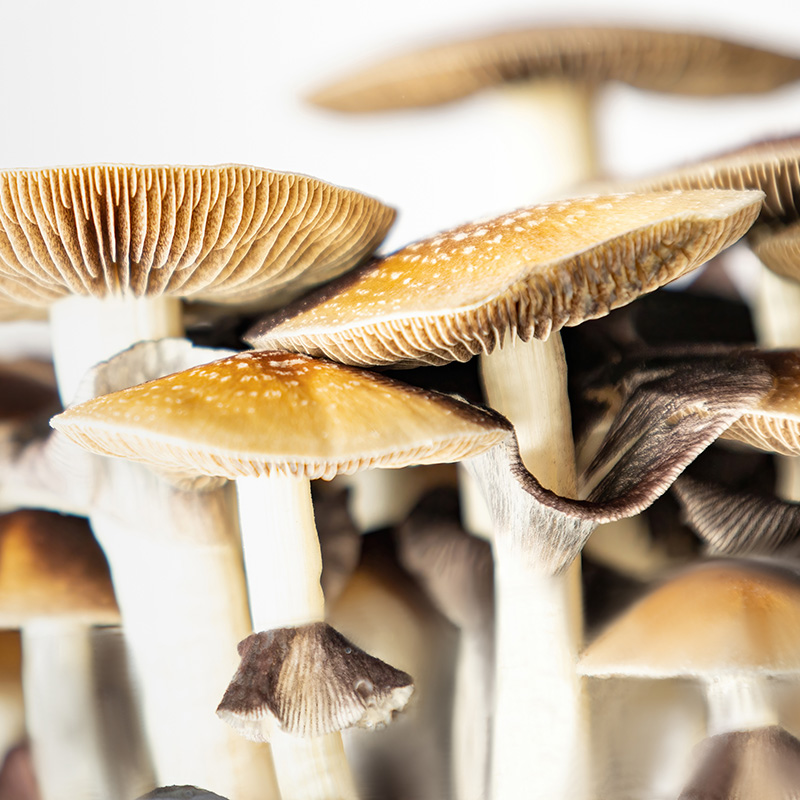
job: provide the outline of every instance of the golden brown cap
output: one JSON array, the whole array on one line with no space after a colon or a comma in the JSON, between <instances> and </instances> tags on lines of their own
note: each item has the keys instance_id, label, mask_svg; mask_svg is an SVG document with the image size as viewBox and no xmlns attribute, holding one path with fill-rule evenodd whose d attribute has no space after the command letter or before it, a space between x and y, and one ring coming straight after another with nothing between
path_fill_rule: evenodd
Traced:
<instances>
[{"instance_id":1,"label":"golden brown cap","mask_svg":"<svg viewBox=\"0 0 800 800\"><path fill-rule=\"evenodd\" d=\"M395 57L372 65L314 93L310 99L314 104L343 111L366 111L435 105L461 98L488 87L527 79L560 78L592 84L615 79L643 89L695 95L710 95L767 91L800 77L800 60L712 37L688 33L600 27L573 28L539 27L500 33L471 40L444 44Z\"/></svg>"},{"instance_id":2,"label":"golden brown cap","mask_svg":"<svg viewBox=\"0 0 800 800\"><path fill-rule=\"evenodd\" d=\"M762 564L729 560L700 565L668 581L639 601L609 627L586 649L578 668L585 675L633 675L645 677L709 676L740 672L772 675L797 673L800 668L800 580L794 572Z\"/></svg>"},{"instance_id":3,"label":"golden brown cap","mask_svg":"<svg viewBox=\"0 0 800 800\"><path fill-rule=\"evenodd\" d=\"M748 237L749 243L755 255L766 267L778 274L800 282L800 220L783 228L768 226L760 226Z\"/></svg>"},{"instance_id":4,"label":"golden brown cap","mask_svg":"<svg viewBox=\"0 0 800 800\"><path fill-rule=\"evenodd\" d=\"M765 141L732 150L716 157L692 164L646 179L625 184L623 190L644 191L654 191L702 189L722 189L759 190L765 193L764 205L757 226L778 224L783 225L800 219L800 208L797 201L800 196L800 136Z\"/></svg>"},{"instance_id":5,"label":"golden brown cap","mask_svg":"<svg viewBox=\"0 0 800 800\"><path fill-rule=\"evenodd\" d=\"M505 419L448 396L411 387L370 372L288 353L246 352L76 405L52 419L52 425L84 448L100 454L127 458L181 474L205 474L232 478L274 474L290 474L310 478L331 477L369 467L394 467L459 460L491 447L507 436L511 426Z\"/></svg>"},{"instance_id":6,"label":"golden brown cap","mask_svg":"<svg viewBox=\"0 0 800 800\"><path fill-rule=\"evenodd\" d=\"M122 294L141 296L172 295L206 298L220 302L254 298L291 283L301 288L320 284L360 262L380 243L393 219L395 212L370 197L308 177L231 164L213 167L102 165L0 172L0 292L27 304L43 305L69 293L99 297Z\"/></svg>"},{"instance_id":7,"label":"golden brown cap","mask_svg":"<svg viewBox=\"0 0 800 800\"><path fill-rule=\"evenodd\" d=\"M522 209L489 221L468 224L411 245L355 271L253 328L246 339L257 348L296 350L362 366L375 365L443 364L454 360L465 361L479 352L491 352L509 331L523 339L548 337L551 331L597 317L683 275L741 237L759 213L761 192L687 192L644 195L589 196Z\"/></svg>"},{"instance_id":8,"label":"golden brown cap","mask_svg":"<svg viewBox=\"0 0 800 800\"><path fill-rule=\"evenodd\" d=\"M771 372L774 383L772 391L754 408L748 411L724 433L721 437L742 442L766 451L789 455L800 455L800 350L767 352L762 355Z\"/></svg>"},{"instance_id":9,"label":"golden brown cap","mask_svg":"<svg viewBox=\"0 0 800 800\"><path fill-rule=\"evenodd\" d=\"M18 627L40 617L59 617L91 624L118 624L120 620L107 563L85 520L43 511L23 510L0 516L0 622L3 627Z\"/></svg>"},{"instance_id":10,"label":"golden brown cap","mask_svg":"<svg viewBox=\"0 0 800 800\"><path fill-rule=\"evenodd\" d=\"M302 737L314 737L351 727L381 727L391 721L393 714L405 707L414 688L410 676L365 653L324 622L293 628L283 628L253 634L239 644L240 665L217 710L217 714L247 737L256 741L268 741L272 724L291 734Z\"/></svg>"}]
</instances>

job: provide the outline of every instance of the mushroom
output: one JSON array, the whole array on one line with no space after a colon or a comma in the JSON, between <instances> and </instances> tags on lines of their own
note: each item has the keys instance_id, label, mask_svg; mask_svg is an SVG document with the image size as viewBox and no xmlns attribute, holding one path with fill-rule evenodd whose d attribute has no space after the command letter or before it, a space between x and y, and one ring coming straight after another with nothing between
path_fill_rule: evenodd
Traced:
<instances>
[{"instance_id":1,"label":"mushroom","mask_svg":"<svg viewBox=\"0 0 800 800\"><path fill-rule=\"evenodd\" d=\"M102 736L96 713L91 710L94 703L91 652L85 631L89 626L119 624L119 616L107 564L87 525L82 520L39 511L15 511L0 518L0 618L4 628L20 628L22 633L25 715L42 800L88 797L97 792L112 798L120 787L114 786L108 765L104 763Z\"/></svg>"},{"instance_id":2,"label":"mushroom","mask_svg":"<svg viewBox=\"0 0 800 800\"><path fill-rule=\"evenodd\" d=\"M576 493L565 363L557 330L603 314L682 275L743 235L759 211L761 195L692 193L584 197L516 211L490 221L469 224L413 245L365 266L254 327L247 338L256 347L293 349L358 365L440 364L482 353L484 378L490 403L515 425L523 462L546 488L566 497ZM545 525L541 544L529 544L529 555L520 559L517 531L508 542L495 535L498 603L497 698L494 739L493 794L508 799L532 785L528 753L547 753L536 772L537 792L548 797L579 796L573 781L584 779L582 738L583 702L574 664L581 635L579 583L575 570L561 574L578 553ZM551 609L539 628L524 610L539 605ZM538 661L539 680L530 680L530 663ZM538 714L520 715L519 708L537 709ZM545 339L525 345L516 340Z\"/></svg>"},{"instance_id":3,"label":"mushroom","mask_svg":"<svg viewBox=\"0 0 800 800\"><path fill-rule=\"evenodd\" d=\"M596 145L592 123L593 103L598 86L613 79L646 90L704 96L767 91L800 78L800 59L712 37L690 33L629 28L540 26L485 35L469 40L442 44L394 57L351 74L315 92L310 99L315 104L340 111L360 112L443 104L492 87L504 87L506 95L521 95L534 118L529 125L536 151L545 155L534 161L534 168L524 173L525 185L542 196L596 175Z\"/></svg>"},{"instance_id":4,"label":"mushroom","mask_svg":"<svg viewBox=\"0 0 800 800\"><path fill-rule=\"evenodd\" d=\"M236 479L242 537L253 626L258 632L324 622L324 606L319 581L321 565L308 484L309 478L329 478L370 466L391 466L457 460L489 448L509 434L506 421L451 398L419 390L364 371L287 353L246 352L74 406L52 420L53 426L90 451L149 463L169 474L180 476L206 474ZM298 798L306 796L340 798L355 796L352 781L342 756L340 736L331 733L306 742L282 731L292 725L283 717L279 725L262 733L270 738L282 793Z\"/></svg>"}]
</instances>

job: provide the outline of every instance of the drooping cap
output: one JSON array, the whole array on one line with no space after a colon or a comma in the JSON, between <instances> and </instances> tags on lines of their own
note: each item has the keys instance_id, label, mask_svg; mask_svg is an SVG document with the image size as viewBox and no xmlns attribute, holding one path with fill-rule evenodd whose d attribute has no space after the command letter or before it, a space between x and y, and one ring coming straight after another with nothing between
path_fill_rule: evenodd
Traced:
<instances>
[{"instance_id":1,"label":"drooping cap","mask_svg":"<svg viewBox=\"0 0 800 800\"><path fill-rule=\"evenodd\" d=\"M447 43L399 56L372 65L314 93L310 99L316 105L352 112L435 105L461 98L488 87L506 83L545 78L559 78L590 84L616 79L642 89L696 95L710 95L766 91L800 78L800 59L698 34L601 27L569 28L540 27L499 33L471 40Z\"/></svg>"},{"instance_id":2,"label":"drooping cap","mask_svg":"<svg viewBox=\"0 0 800 800\"><path fill-rule=\"evenodd\" d=\"M395 212L370 197L308 177L237 165L207 167L100 165L92 166L0 172L0 293L26 304L45 305L68 293L99 297L124 294L138 296L176 295L210 299L219 302L254 298L292 283L298 290L326 281L363 260L380 243L393 219Z\"/></svg>"},{"instance_id":3,"label":"drooping cap","mask_svg":"<svg viewBox=\"0 0 800 800\"><path fill-rule=\"evenodd\" d=\"M678 800L740 800L744 798L758 798L762 800L795 800L800 784L800 741L779 726L770 726L753 730L732 732L710 737L698 745L700 762L698 769L680 795Z\"/></svg>"},{"instance_id":4,"label":"drooping cap","mask_svg":"<svg viewBox=\"0 0 800 800\"><path fill-rule=\"evenodd\" d=\"M246 337L255 347L295 350L358 365L442 364L455 360L464 361L480 352L491 352L509 331L524 339L548 337L551 331L597 317L689 272L743 235L757 215L762 197L761 192L687 192L669 194L592 196L522 209L489 221L468 224L414 244L356 270L256 326Z\"/></svg>"},{"instance_id":5,"label":"drooping cap","mask_svg":"<svg viewBox=\"0 0 800 800\"><path fill-rule=\"evenodd\" d=\"M181 475L202 474L231 478L287 473L308 478L327 478L369 467L400 467L414 464L456 461L491 447L507 436L511 426L505 419L448 396L411 387L373 373L288 353L245 352L76 405L52 419L52 425L83 447L96 453L132 459Z\"/></svg>"},{"instance_id":6,"label":"drooping cap","mask_svg":"<svg viewBox=\"0 0 800 800\"><path fill-rule=\"evenodd\" d=\"M240 665L217 710L217 714L246 737L255 741L269 741L274 726L295 736L314 737L351 727L374 728L388 724L395 713L405 707L413 691L413 684L410 676L365 653L324 622L293 628L282 628L253 634L239 644Z\"/></svg>"},{"instance_id":7,"label":"drooping cap","mask_svg":"<svg viewBox=\"0 0 800 800\"><path fill-rule=\"evenodd\" d=\"M0 627L18 627L37 618L56 617L92 624L119 624L120 620L107 563L85 520L44 511L22 510L0 516Z\"/></svg>"},{"instance_id":8,"label":"drooping cap","mask_svg":"<svg viewBox=\"0 0 800 800\"><path fill-rule=\"evenodd\" d=\"M587 675L633 675L645 677L708 676L742 672L772 675L797 673L800 669L800 579L793 571L756 562L736 562L728 560L700 565L686 571L655 589L614 622L587 648L579 664L580 673Z\"/></svg>"}]
</instances>

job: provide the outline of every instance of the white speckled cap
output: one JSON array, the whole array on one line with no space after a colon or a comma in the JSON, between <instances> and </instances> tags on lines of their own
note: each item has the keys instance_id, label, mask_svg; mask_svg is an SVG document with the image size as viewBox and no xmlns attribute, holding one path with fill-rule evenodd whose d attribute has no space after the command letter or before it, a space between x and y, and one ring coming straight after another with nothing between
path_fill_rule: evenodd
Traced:
<instances>
[{"instance_id":1,"label":"white speckled cap","mask_svg":"<svg viewBox=\"0 0 800 800\"><path fill-rule=\"evenodd\" d=\"M53 418L52 425L89 451L136 460L176 474L202 474L234 478L278 473L314 478L327 478L369 467L400 467L416 464L456 461L482 452L507 437L511 426L503 418L446 395L421 390L366 371L288 353L246 352L82 403Z\"/></svg>"},{"instance_id":2,"label":"white speckled cap","mask_svg":"<svg viewBox=\"0 0 800 800\"><path fill-rule=\"evenodd\" d=\"M683 275L741 237L759 214L762 192L694 191L655 194L590 196L521 209L492 220L462 226L407 247L351 273L256 326L246 338L256 348L290 350L328 356L340 362L363 366L380 365L441 364L494 350L508 331L524 339L549 337L549 332L599 316Z\"/></svg>"}]
</instances>

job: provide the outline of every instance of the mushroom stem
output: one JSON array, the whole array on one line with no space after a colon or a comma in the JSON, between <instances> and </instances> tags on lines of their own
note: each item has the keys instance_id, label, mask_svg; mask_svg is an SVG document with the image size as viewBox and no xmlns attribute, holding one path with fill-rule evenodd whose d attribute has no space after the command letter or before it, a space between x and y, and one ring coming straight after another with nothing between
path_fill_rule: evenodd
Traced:
<instances>
[{"instance_id":1,"label":"mushroom stem","mask_svg":"<svg viewBox=\"0 0 800 800\"><path fill-rule=\"evenodd\" d=\"M496 705L493 739L492 797L504 800L533 796L559 800L578 800L586 795L588 772L588 724L585 695L575 667L582 636L580 574L578 561L558 576L531 567L519 555L518 546L495 537L497 625ZM575 496L576 488L574 452L566 387L566 365L559 335L554 334L545 342L534 340L526 344L513 338L482 361L483 377L490 405L508 417L515 427L523 463L543 486L565 496ZM536 538L548 536L542 530Z\"/></svg>"},{"instance_id":2,"label":"mushroom stem","mask_svg":"<svg viewBox=\"0 0 800 800\"><path fill-rule=\"evenodd\" d=\"M26 718L41 800L74 800L78 798L101 797L110 798L114 797L104 763L105 754L96 714L90 639L86 624L42 619L25 624L22 632L23 648L23 681Z\"/></svg>"},{"instance_id":3,"label":"mushroom stem","mask_svg":"<svg viewBox=\"0 0 800 800\"><path fill-rule=\"evenodd\" d=\"M769 691L762 678L756 675L722 674L705 680L708 711L708 736L726 733L755 729L779 724L778 716L769 700Z\"/></svg>"},{"instance_id":4,"label":"mushroom stem","mask_svg":"<svg viewBox=\"0 0 800 800\"><path fill-rule=\"evenodd\" d=\"M221 519L226 505L204 500L200 494L192 529L198 534L200 517L217 533L217 540L197 541L170 529L166 518L152 537L109 514L93 513L92 524L111 565L115 591L123 615L126 637L141 688L144 719L159 784L196 784L240 800L258 800L277 796L268 749L240 738L215 716L214 709L237 663L236 643L248 633L249 621L241 570L240 549L234 539L235 523ZM191 493L184 496L191 503Z\"/></svg>"},{"instance_id":5,"label":"mushroom stem","mask_svg":"<svg viewBox=\"0 0 800 800\"><path fill-rule=\"evenodd\" d=\"M260 631L324 621L325 607L320 581L322 563L308 479L279 475L266 478L241 478L236 481L243 549L246 567L253 629ZM301 738L282 732L274 724L269 732L277 778L282 797L298 800L354 800L357 795L352 775L344 753L341 736L338 732L312 738Z\"/></svg>"},{"instance_id":6,"label":"mushroom stem","mask_svg":"<svg viewBox=\"0 0 800 800\"><path fill-rule=\"evenodd\" d=\"M21 639L19 631L15 630L0 631L0 753L6 754L25 738L25 728L21 667Z\"/></svg>"},{"instance_id":7,"label":"mushroom stem","mask_svg":"<svg viewBox=\"0 0 800 800\"><path fill-rule=\"evenodd\" d=\"M143 298L127 296L115 296L102 299L79 296L69 296L53 304L50 310L51 336L54 362L61 399L65 406L71 402L81 380L90 368L126 349L136 342L183 336L180 300L174 297Z\"/></svg>"}]
</instances>

